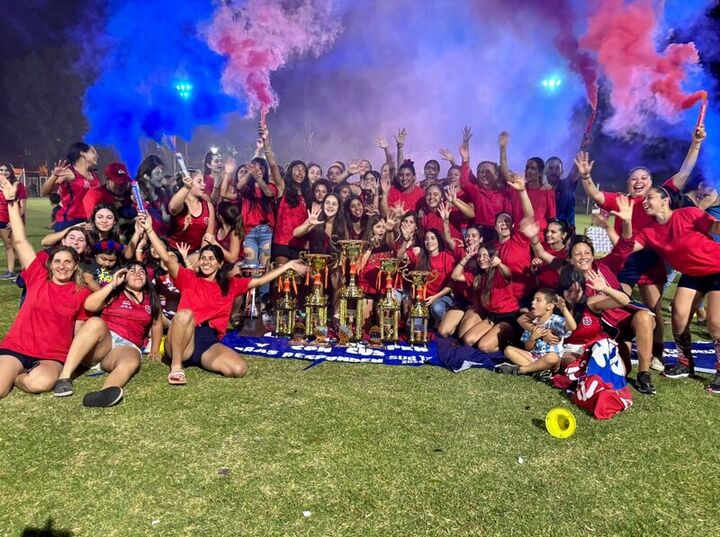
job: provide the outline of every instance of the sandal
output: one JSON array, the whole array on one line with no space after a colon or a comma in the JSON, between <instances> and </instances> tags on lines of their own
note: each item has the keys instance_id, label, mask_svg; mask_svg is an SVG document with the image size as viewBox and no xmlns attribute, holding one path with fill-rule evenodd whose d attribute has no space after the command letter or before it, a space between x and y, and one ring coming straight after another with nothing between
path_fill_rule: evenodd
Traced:
<instances>
[{"instance_id":1,"label":"sandal","mask_svg":"<svg viewBox=\"0 0 720 537\"><path fill-rule=\"evenodd\" d=\"M183 369L180 369L172 371L168 374L167 380L170 385L186 385L187 381L185 373Z\"/></svg>"}]
</instances>

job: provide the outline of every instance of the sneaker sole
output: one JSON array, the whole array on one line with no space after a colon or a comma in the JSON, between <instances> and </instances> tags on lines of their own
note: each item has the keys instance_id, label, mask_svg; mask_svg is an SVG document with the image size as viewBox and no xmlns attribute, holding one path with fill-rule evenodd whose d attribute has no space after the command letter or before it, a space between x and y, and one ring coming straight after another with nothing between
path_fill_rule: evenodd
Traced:
<instances>
[{"instance_id":1,"label":"sneaker sole","mask_svg":"<svg viewBox=\"0 0 720 537\"><path fill-rule=\"evenodd\" d=\"M669 379L674 379L689 378L691 374L687 373L680 374L674 375L670 375L664 372L661 375Z\"/></svg>"},{"instance_id":2,"label":"sneaker sole","mask_svg":"<svg viewBox=\"0 0 720 537\"><path fill-rule=\"evenodd\" d=\"M707 391L711 394L716 395L720 395L720 388L713 388L708 386L707 389Z\"/></svg>"},{"instance_id":3,"label":"sneaker sole","mask_svg":"<svg viewBox=\"0 0 720 537\"><path fill-rule=\"evenodd\" d=\"M70 396L74 394L74 391L66 391L62 392L53 392L53 395L56 397L65 397Z\"/></svg>"},{"instance_id":4,"label":"sneaker sole","mask_svg":"<svg viewBox=\"0 0 720 537\"><path fill-rule=\"evenodd\" d=\"M88 404L87 395L91 394L87 394L83 400L83 405L87 407L102 408L110 407L115 405L119 403L123 398L124 392L121 388L117 388L118 390L116 397L107 401L102 404ZM101 393L99 392L93 392L96 393ZM111 387L107 389L114 388Z\"/></svg>"}]
</instances>

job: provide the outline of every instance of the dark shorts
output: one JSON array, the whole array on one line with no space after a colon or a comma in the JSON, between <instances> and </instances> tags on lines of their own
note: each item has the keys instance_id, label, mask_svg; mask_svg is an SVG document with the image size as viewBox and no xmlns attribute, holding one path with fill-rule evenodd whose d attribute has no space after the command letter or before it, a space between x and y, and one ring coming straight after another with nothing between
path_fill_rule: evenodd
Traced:
<instances>
[{"instance_id":1,"label":"dark shorts","mask_svg":"<svg viewBox=\"0 0 720 537\"><path fill-rule=\"evenodd\" d=\"M9 224L9 222L0 222L0 229L4 229L8 228Z\"/></svg>"},{"instance_id":2,"label":"dark shorts","mask_svg":"<svg viewBox=\"0 0 720 537\"><path fill-rule=\"evenodd\" d=\"M667 278L664 264L656 252L649 249L644 249L630 255L617 276L620 283L624 283L633 286L637 284L644 285L648 285L652 284L663 285Z\"/></svg>"},{"instance_id":3,"label":"dark shorts","mask_svg":"<svg viewBox=\"0 0 720 537\"><path fill-rule=\"evenodd\" d=\"M271 257L275 258L279 256L284 257L290 260L295 260L299 258L300 250L289 246L272 243L271 246Z\"/></svg>"},{"instance_id":4,"label":"dark shorts","mask_svg":"<svg viewBox=\"0 0 720 537\"><path fill-rule=\"evenodd\" d=\"M85 223L87 221L84 219L69 219L71 220L66 220L55 222L53 224L53 231L58 232L79 224Z\"/></svg>"},{"instance_id":5,"label":"dark shorts","mask_svg":"<svg viewBox=\"0 0 720 537\"><path fill-rule=\"evenodd\" d=\"M64 363L59 360L40 358L29 356L16 351L11 350L6 348L0 348L0 355L7 355L12 356L17 359L22 363L24 369L29 370L37 365L42 361L47 361L56 362L62 365Z\"/></svg>"},{"instance_id":6,"label":"dark shorts","mask_svg":"<svg viewBox=\"0 0 720 537\"><path fill-rule=\"evenodd\" d=\"M510 325L514 329L520 328L517 322L518 314L516 313L492 313L488 312L486 318L486 319L491 321L495 324L502 323L506 323Z\"/></svg>"},{"instance_id":7,"label":"dark shorts","mask_svg":"<svg viewBox=\"0 0 720 537\"><path fill-rule=\"evenodd\" d=\"M189 367L193 366L202 368L201 359L202 355L211 347L216 343L220 343L217 332L209 326L205 325L195 327L194 342L194 349L192 354L188 359L183 361L183 367Z\"/></svg>"},{"instance_id":8,"label":"dark shorts","mask_svg":"<svg viewBox=\"0 0 720 537\"><path fill-rule=\"evenodd\" d=\"M691 289L699 291L701 293L706 294L712 291L720 291L720 273L703 276L690 276L682 274L677 286Z\"/></svg>"},{"instance_id":9,"label":"dark shorts","mask_svg":"<svg viewBox=\"0 0 720 537\"><path fill-rule=\"evenodd\" d=\"M453 302L449 309L452 310L461 310L466 311L471 310L472 304L465 296L461 295L457 295L453 297Z\"/></svg>"}]
</instances>

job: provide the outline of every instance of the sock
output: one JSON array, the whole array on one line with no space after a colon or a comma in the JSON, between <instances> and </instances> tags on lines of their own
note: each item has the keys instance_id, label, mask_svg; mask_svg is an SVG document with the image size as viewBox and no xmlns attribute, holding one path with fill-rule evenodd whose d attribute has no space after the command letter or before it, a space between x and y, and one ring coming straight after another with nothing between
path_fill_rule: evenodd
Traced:
<instances>
[{"instance_id":1,"label":"sock","mask_svg":"<svg viewBox=\"0 0 720 537\"><path fill-rule=\"evenodd\" d=\"M690 333L688 331L680 334L673 334L673 337L676 344L678 357L678 362L683 365L692 369L694 366L694 362L692 354L692 346Z\"/></svg>"},{"instance_id":2,"label":"sock","mask_svg":"<svg viewBox=\"0 0 720 537\"><path fill-rule=\"evenodd\" d=\"M720 339L714 337L713 341L714 349L716 356L716 372L720 374Z\"/></svg>"}]
</instances>

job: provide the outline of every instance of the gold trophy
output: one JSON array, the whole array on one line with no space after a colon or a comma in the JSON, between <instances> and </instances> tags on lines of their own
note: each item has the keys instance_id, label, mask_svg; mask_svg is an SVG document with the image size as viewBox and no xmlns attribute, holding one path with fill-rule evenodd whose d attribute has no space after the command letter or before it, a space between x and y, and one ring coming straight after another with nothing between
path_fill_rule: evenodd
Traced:
<instances>
[{"instance_id":1,"label":"gold trophy","mask_svg":"<svg viewBox=\"0 0 720 537\"><path fill-rule=\"evenodd\" d=\"M395 343L399 340L399 323L401 302L394 295L394 291L399 285L397 279L401 277L402 271L406 263L405 260L401 260L391 255L380 260L380 272L385 275L385 296L378 301L378 309L380 336L380 341ZM378 280L381 278L379 273Z\"/></svg>"},{"instance_id":2,"label":"gold trophy","mask_svg":"<svg viewBox=\"0 0 720 537\"><path fill-rule=\"evenodd\" d=\"M412 345L425 345L428 340L428 330L429 308L426 302L427 294L427 284L437 279L438 274L434 272L418 270L414 270L407 272L405 278L412 283L412 302L408 322L408 342Z\"/></svg>"},{"instance_id":3,"label":"gold trophy","mask_svg":"<svg viewBox=\"0 0 720 537\"><path fill-rule=\"evenodd\" d=\"M293 336L295 326L297 295L297 290L296 273L290 268L278 278L278 290L283 294L276 304L275 313L275 321L276 319L275 332L275 336ZM291 295L291 288L293 289L295 296Z\"/></svg>"},{"instance_id":4,"label":"gold trophy","mask_svg":"<svg viewBox=\"0 0 720 537\"><path fill-rule=\"evenodd\" d=\"M266 331L265 326L260 315L260 300L259 291L256 287L246 292L245 299L245 305L243 315L243 325L240 333L247 335L263 335ZM266 273L268 267L264 265L259 266L255 265L241 265L239 268L243 277L252 278L256 278L260 277Z\"/></svg>"},{"instance_id":5,"label":"gold trophy","mask_svg":"<svg viewBox=\"0 0 720 537\"><path fill-rule=\"evenodd\" d=\"M339 319L338 334L343 333L349 341L361 341L363 334L363 303L364 291L356 285L356 279L358 263L367 242L360 240L341 240L337 242L342 250L340 263L343 274L343 285L339 292ZM348 283L345 282L345 261L348 265Z\"/></svg>"},{"instance_id":6,"label":"gold trophy","mask_svg":"<svg viewBox=\"0 0 720 537\"><path fill-rule=\"evenodd\" d=\"M313 285L312 291L305 300L305 337L315 336L318 342L324 342L327 337L328 330L327 321L327 312L328 298L325 293L325 289L328 283L329 265L334 256L326 254L314 254L302 251L299 258L309 267L306 278L306 285Z\"/></svg>"}]
</instances>

